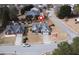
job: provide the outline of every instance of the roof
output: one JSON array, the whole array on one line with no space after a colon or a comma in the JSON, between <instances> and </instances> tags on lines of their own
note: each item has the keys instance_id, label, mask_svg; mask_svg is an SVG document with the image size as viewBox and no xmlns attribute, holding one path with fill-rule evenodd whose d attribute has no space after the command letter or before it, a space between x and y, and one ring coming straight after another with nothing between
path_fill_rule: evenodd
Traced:
<instances>
[{"instance_id":1,"label":"roof","mask_svg":"<svg viewBox=\"0 0 79 59\"><path fill-rule=\"evenodd\" d=\"M7 34L12 34L23 33L24 31L24 25L22 24L16 23L12 23L9 25L7 25L5 32Z\"/></svg>"}]
</instances>

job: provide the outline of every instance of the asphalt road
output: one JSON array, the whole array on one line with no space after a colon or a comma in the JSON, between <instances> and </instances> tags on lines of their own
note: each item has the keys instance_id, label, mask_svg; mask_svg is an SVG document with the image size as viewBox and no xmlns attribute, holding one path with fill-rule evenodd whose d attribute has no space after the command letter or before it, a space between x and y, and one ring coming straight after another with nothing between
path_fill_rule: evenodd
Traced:
<instances>
[{"instance_id":1,"label":"asphalt road","mask_svg":"<svg viewBox=\"0 0 79 59\"><path fill-rule=\"evenodd\" d=\"M66 25L61 19L57 18L54 12L54 9L51 10L52 16L51 15L50 19L55 25L56 26L62 30L60 31L66 32L68 35L69 42L72 42L72 39L77 36L78 36L78 33L77 33L73 31L67 26Z\"/></svg>"},{"instance_id":2,"label":"asphalt road","mask_svg":"<svg viewBox=\"0 0 79 59\"><path fill-rule=\"evenodd\" d=\"M9 54L12 55L10 54L19 55L39 55L43 54L47 52L53 51L56 47L56 44L41 44L37 45L32 45L29 47L17 46L0 46L0 54Z\"/></svg>"}]
</instances>

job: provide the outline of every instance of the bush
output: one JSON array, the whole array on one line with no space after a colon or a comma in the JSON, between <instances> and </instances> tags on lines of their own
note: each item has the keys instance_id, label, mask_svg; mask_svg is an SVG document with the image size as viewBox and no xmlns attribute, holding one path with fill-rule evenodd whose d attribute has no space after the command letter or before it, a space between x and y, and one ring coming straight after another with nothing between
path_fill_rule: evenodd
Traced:
<instances>
[{"instance_id":1,"label":"bush","mask_svg":"<svg viewBox=\"0 0 79 59\"><path fill-rule=\"evenodd\" d=\"M75 37L73 40L73 42L74 43L70 44L66 42L61 42L59 45L58 43L58 48L53 51L53 54L56 55L79 55L79 37Z\"/></svg>"},{"instance_id":2,"label":"bush","mask_svg":"<svg viewBox=\"0 0 79 59\"><path fill-rule=\"evenodd\" d=\"M57 15L60 19L64 19L64 17L60 14Z\"/></svg>"},{"instance_id":3,"label":"bush","mask_svg":"<svg viewBox=\"0 0 79 59\"><path fill-rule=\"evenodd\" d=\"M27 39L28 40L27 36L24 40L23 38L23 43L26 43Z\"/></svg>"},{"instance_id":4,"label":"bush","mask_svg":"<svg viewBox=\"0 0 79 59\"><path fill-rule=\"evenodd\" d=\"M59 14L58 12L58 17L62 19L66 17L69 17L71 14L71 7L67 5L63 5L65 6L61 6L60 9Z\"/></svg>"}]
</instances>

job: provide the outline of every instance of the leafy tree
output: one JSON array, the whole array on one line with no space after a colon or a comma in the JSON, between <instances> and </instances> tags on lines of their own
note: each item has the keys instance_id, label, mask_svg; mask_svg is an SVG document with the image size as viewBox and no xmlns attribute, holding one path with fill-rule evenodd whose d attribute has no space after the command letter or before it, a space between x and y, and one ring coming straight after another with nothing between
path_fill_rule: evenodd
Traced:
<instances>
[{"instance_id":1,"label":"leafy tree","mask_svg":"<svg viewBox=\"0 0 79 59\"><path fill-rule=\"evenodd\" d=\"M71 7L67 5L63 5L65 6L61 6L60 9L59 13L58 14L59 18L69 17L71 14Z\"/></svg>"},{"instance_id":2,"label":"leafy tree","mask_svg":"<svg viewBox=\"0 0 79 59\"><path fill-rule=\"evenodd\" d=\"M12 19L16 17L17 17L18 11L16 7L15 6L11 6L9 9L10 14L9 12L10 19Z\"/></svg>"},{"instance_id":3,"label":"leafy tree","mask_svg":"<svg viewBox=\"0 0 79 59\"><path fill-rule=\"evenodd\" d=\"M73 9L74 9L73 13L76 15L79 15L79 4L76 4Z\"/></svg>"},{"instance_id":4,"label":"leafy tree","mask_svg":"<svg viewBox=\"0 0 79 59\"><path fill-rule=\"evenodd\" d=\"M75 37L73 40L73 43L71 45L73 50L73 54L79 55L79 37Z\"/></svg>"},{"instance_id":5,"label":"leafy tree","mask_svg":"<svg viewBox=\"0 0 79 59\"><path fill-rule=\"evenodd\" d=\"M68 42L61 42L59 45L58 43L58 48L53 51L53 54L56 55L79 55L79 37L75 37L73 40L73 43L71 44L66 43Z\"/></svg>"},{"instance_id":6,"label":"leafy tree","mask_svg":"<svg viewBox=\"0 0 79 59\"><path fill-rule=\"evenodd\" d=\"M2 7L0 7L0 24L2 27Z\"/></svg>"},{"instance_id":7,"label":"leafy tree","mask_svg":"<svg viewBox=\"0 0 79 59\"><path fill-rule=\"evenodd\" d=\"M61 50L59 49L55 49L53 53L55 55L62 55L63 54Z\"/></svg>"},{"instance_id":8,"label":"leafy tree","mask_svg":"<svg viewBox=\"0 0 79 59\"><path fill-rule=\"evenodd\" d=\"M10 21L9 12L9 8L6 6L2 8L2 18L3 22L2 20L2 26L5 28L8 23L9 19Z\"/></svg>"},{"instance_id":9,"label":"leafy tree","mask_svg":"<svg viewBox=\"0 0 79 59\"><path fill-rule=\"evenodd\" d=\"M21 14L22 16L25 12L26 11L30 11L30 9L34 7L34 6L30 4L31 5L28 5L24 6L21 10Z\"/></svg>"},{"instance_id":10,"label":"leafy tree","mask_svg":"<svg viewBox=\"0 0 79 59\"><path fill-rule=\"evenodd\" d=\"M70 45L66 42L60 42L62 43L58 44L58 49L55 49L54 53L53 51L53 54L58 55L68 55L72 53L72 51Z\"/></svg>"}]
</instances>

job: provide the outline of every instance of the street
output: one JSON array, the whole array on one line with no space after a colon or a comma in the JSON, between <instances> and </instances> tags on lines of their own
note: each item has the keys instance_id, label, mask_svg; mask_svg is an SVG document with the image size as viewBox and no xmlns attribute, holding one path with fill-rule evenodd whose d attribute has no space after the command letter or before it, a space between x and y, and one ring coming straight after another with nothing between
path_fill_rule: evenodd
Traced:
<instances>
[{"instance_id":1,"label":"street","mask_svg":"<svg viewBox=\"0 0 79 59\"><path fill-rule=\"evenodd\" d=\"M39 55L43 54L47 52L51 52L52 51L57 47L56 44L41 44L37 45L31 45L31 47L27 47L19 46L0 46L0 54L10 54L23 55Z\"/></svg>"},{"instance_id":2,"label":"street","mask_svg":"<svg viewBox=\"0 0 79 59\"><path fill-rule=\"evenodd\" d=\"M72 39L77 36L78 36L78 33L77 33L73 31L69 28L66 26L67 25L63 23L62 20L57 18L55 14L53 8L51 11L52 15L52 17L50 17L50 20L59 28L64 32L66 32L68 35L69 43L71 41L72 43Z\"/></svg>"}]
</instances>

